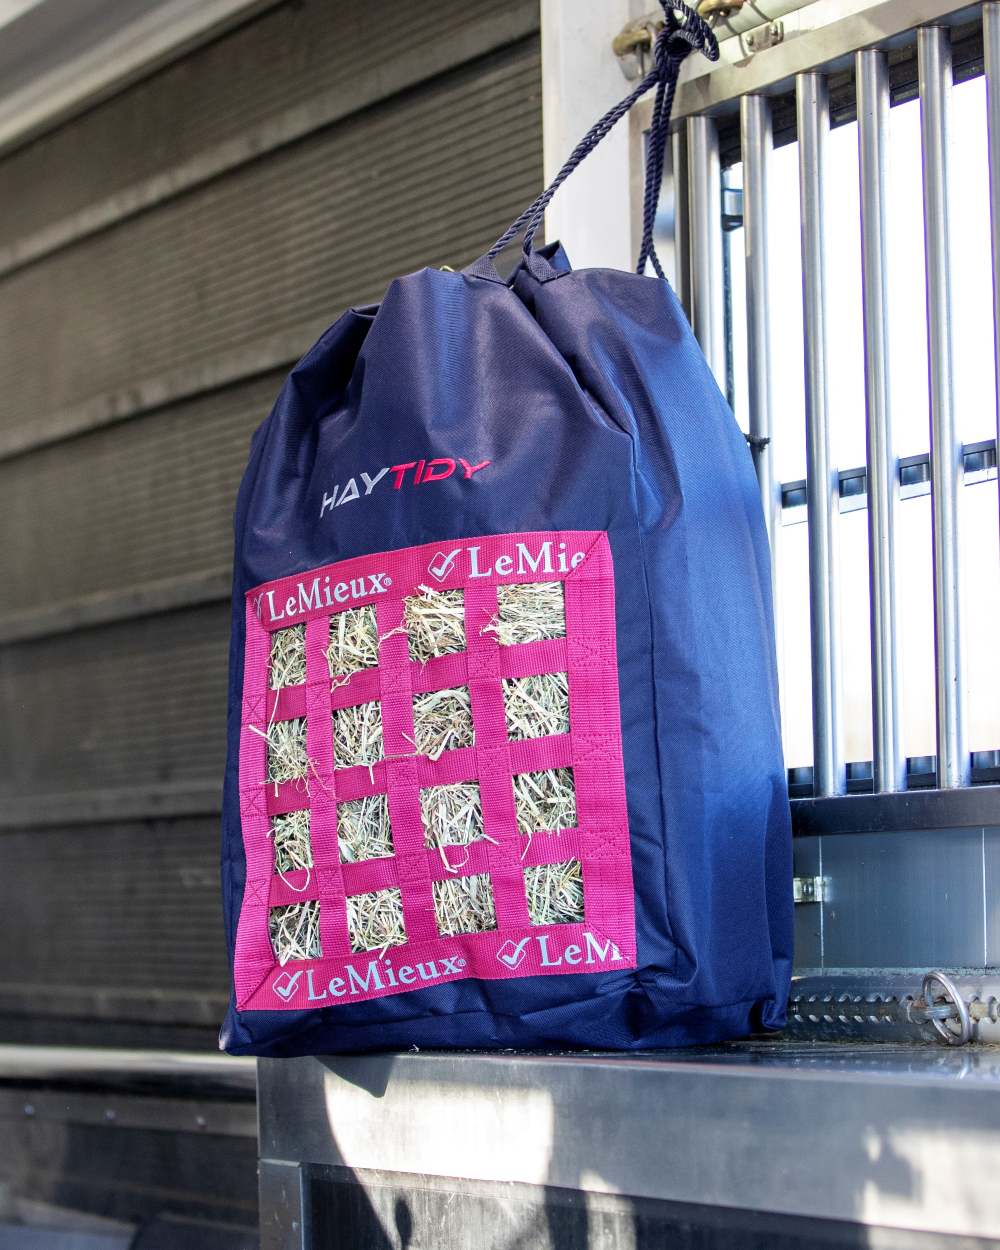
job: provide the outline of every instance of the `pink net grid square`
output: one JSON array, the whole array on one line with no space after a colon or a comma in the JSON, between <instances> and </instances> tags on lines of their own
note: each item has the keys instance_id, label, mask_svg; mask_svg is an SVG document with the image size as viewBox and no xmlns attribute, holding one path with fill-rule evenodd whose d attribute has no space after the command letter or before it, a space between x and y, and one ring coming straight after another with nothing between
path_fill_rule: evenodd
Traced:
<instances>
[{"instance_id":1,"label":"pink net grid square","mask_svg":"<svg viewBox=\"0 0 1000 1250\"><path fill-rule=\"evenodd\" d=\"M239 779L247 878L237 935L234 979L238 1006L245 1010L298 1010L372 998L468 977L490 979L622 969L635 966L634 906L619 713L613 570L607 536L600 531L529 532L456 540L345 560L257 587L247 595L245 664ZM565 636L503 646L496 636L499 585L561 582L565 614ZM565 672L569 693L569 732L512 740L508 734L503 681ZM426 588L464 592L465 648L420 662L410 659L404 601ZM465 783L478 785L483 837L444 853L426 844L420 791ZM572 768L577 816L574 828L525 832L518 828L514 789L515 775ZM413 696L464 687L468 691L475 742L431 756L416 751ZM555 925L531 924L525 888L526 868L578 860L583 877L584 919ZM442 937L436 919L433 882L484 875L493 891L496 929ZM343 863L337 835L338 805L376 795L387 796L392 855ZM382 950L352 952L346 898L386 889L400 890L405 942ZM378 664L332 679L327 657L332 619L338 612L371 605L376 609ZM279 964L268 936L270 909L318 900L321 956ZM333 713L375 702L380 706L382 737L380 759L349 767L334 767ZM267 736L277 722L305 718L308 773L303 780L267 782ZM308 809L312 867L279 873L275 867L272 818ZM268 680L273 631L305 624L306 681L272 691Z\"/></svg>"}]
</instances>

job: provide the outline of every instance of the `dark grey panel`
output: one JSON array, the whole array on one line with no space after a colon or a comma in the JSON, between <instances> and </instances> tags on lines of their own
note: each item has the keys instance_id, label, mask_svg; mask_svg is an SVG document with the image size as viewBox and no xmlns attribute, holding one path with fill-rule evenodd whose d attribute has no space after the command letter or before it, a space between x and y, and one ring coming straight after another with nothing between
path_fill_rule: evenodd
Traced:
<instances>
[{"instance_id":1,"label":"dark grey panel","mask_svg":"<svg viewBox=\"0 0 1000 1250\"><path fill-rule=\"evenodd\" d=\"M796 904L794 911L794 960L796 968L820 968L823 963L822 925L822 905L818 903ZM798 838L793 845L794 876L813 877L821 875L822 855L821 838Z\"/></svg>"},{"instance_id":2,"label":"dark grey panel","mask_svg":"<svg viewBox=\"0 0 1000 1250\"><path fill-rule=\"evenodd\" d=\"M409 1250L669 1250L996 1250L1000 1243L992 1238L960 1237L805 1217L788 1217L753 1211L591 1193L553 1186L496 1184L330 1168L305 1168L306 1244L312 1250L341 1245L347 1229L351 1250L387 1250L400 1245ZM280 1221L283 1212L271 1203L265 1184L278 1165L264 1164L262 1170L262 1210ZM299 1244L290 1238L283 1243L275 1239L263 1243L262 1250Z\"/></svg>"},{"instance_id":3,"label":"dark grey panel","mask_svg":"<svg viewBox=\"0 0 1000 1250\"><path fill-rule=\"evenodd\" d=\"M984 963L984 837L981 829L930 830L823 838L823 873L829 883L830 901L824 904L824 961L826 968L982 967Z\"/></svg>"},{"instance_id":4,"label":"dark grey panel","mask_svg":"<svg viewBox=\"0 0 1000 1250\"><path fill-rule=\"evenodd\" d=\"M3 834L0 840L6 890L0 947L0 996L9 1001L18 988L29 991L39 1010L49 997L80 1012L89 999L130 995L164 998L157 1017L192 1023L216 1020L229 985L221 913L219 882L219 830L217 821L192 819Z\"/></svg>"},{"instance_id":5,"label":"dark grey panel","mask_svg":"<svg viewBox=\"0 0 1000 1250\"><path fill-rule=\"evenodd\" d=\"M303 347L348 304L379 298L392 276L428 264L464 264L487 246L535 192L540 182L538 41L534 39L379 106L166 205L15 273L0 283L0 390L6 429L30 427L33 418L129 383L211 358L294 327L302 327Z\"/></svg>"},{"instance_id":6,"label":"dark grey panel","mask_svg":"<svg viewBox=\"0 0 1000 1250\"><path fill-rule=\"evenodd\" d=\"M989 967L1000 967L1000 828L985 828L984 835L985 904L986 950L986 962Z\"/></svg>"},{"instance_id":7,"label":"dark grey panel","mask_svg":"<svg viewBox=\"0 0 1000 1250\"><path fill-rule=\"evenodd\" d=\"M304 105L332 89L343 97L344 110L363 106L395 89L399 81L436 73L441 62L459 62L538 28L537 2L518 0L498 6L488 0L423 0L419 5L401 6L388 0L302 0L280 6L199 49L11 155L0 164L1 246L150 176L187 161L212 146L240 136L289 109Z\"/></svg>"},{"instance_id":8,"label":"dark grey panel","mask_svg":"<svg viewBox=\"0 0 1000 1250\"><path fill-rule=\"evenodd\" d=\"M8 1194L23 1201L47 1203L141 1225L165 1213L245 1228L244 1247L252 1250L256 1240L256 1145L252 1138L138 1129L49 1121L23 1115L0 1120L4 1148L0 1153L0 1180ZM168 1244L182 1250L200 1244L179 1234ZM30 1102L31 1089L25 1091L25 1101Z\"/></svg>"},{"instance_id":9,"label":"dark grey panel","mask_svg":"<svg viewBox=\"0 0 1000 1250\"><path fill-rule=\"evenodd\" d=\"M227 605L221 604L0 648L0 801L11 806L64 793L139 788L146 786L221 782L224 754L229 617Z\"/></svg>"},{"instance_id":10,"label":"dark grey panel","mask_svg":"<svg viewBox=\"0 0 1000 1250\"><path fill-rule=\"evenodd\" d=\"M251 382L41 450L32 455L0 464L0 530L6 538L0 549L0 582L4 587L3 616L101 591L120 590L155 580L185 576L226 566L231 558L233 505L253 429L264 419L280 387L283 375L271 373Z\"/></svg>"}]
</instances>

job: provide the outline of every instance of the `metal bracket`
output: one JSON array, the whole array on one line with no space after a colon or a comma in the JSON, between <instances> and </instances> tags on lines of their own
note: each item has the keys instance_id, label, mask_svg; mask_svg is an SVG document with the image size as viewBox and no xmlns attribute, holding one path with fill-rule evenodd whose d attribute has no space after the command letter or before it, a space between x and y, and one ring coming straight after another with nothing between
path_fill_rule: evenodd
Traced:
<instances>
[{"instance_id":1,"label":"metal bracket","mask_svg":"<svg viewBox=\"0 0 1000 1250\"><path fill-rule=\"evenodd\" d=\"M780 19L748 31L743 40L744 49L750 54L754 54L775 46L784 41L784 26Z\"/></svg>"},{"instance_id":2,"label":"metal bracket","mask_svg":"<svg viewBox=\"0 0 1000 1250\"><path fill-rule=\"evenodd\" d=\"M645 73L647 60L659 31L663 26L662 11L656 10L640 17L630 20L615 37L612 42L612 49L619 62L624 77L630 81L638 80Z\"/></svg>"},{"instance_id":3,"label":"metal bracket","mask_svg":"<svg viewBox=\"0 0 1000 1250\"><path fill-rule=\"evenodd\" d=\"M829 891L829 879L821 876L813 877L793 877L793 900L795 904L810 903L818 903L828 901Z\"/></svg>"}]
</instances>

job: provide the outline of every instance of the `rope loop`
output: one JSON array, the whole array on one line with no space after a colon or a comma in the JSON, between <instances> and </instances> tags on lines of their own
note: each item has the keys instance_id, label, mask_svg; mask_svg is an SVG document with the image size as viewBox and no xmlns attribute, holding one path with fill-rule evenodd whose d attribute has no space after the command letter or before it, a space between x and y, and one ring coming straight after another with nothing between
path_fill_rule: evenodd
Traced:
<instances>
[{"instance_id":1,"label":"rope loop","mask_svg":"<svg viewBox=\"0 0 1000 1250\"><path fill-rule=\"evenodd\" d=\"M651 68L629 95L605 114L580 141L548 187L515 220L486 254L491 261L523 230L523 253L530 254L534 237L543 219L545 210L559 187L604 137L647 91L655 87L656 91L647 143L642 239L636 272L642 274L648 260L659 278L665 277L653 244L655 220L663 174L664 156L677 80L683 60L695 49L714 62L719 58L718 42L710 26L696 11L682 0L660 0L665 22L654 40Z\"/></svg>"}]
</instances>

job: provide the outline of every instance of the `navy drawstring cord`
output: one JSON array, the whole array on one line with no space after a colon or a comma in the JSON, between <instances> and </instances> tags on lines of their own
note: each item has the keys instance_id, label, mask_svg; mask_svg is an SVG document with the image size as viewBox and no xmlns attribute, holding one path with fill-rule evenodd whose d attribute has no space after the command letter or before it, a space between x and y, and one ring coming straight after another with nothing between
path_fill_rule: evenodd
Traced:
<instances>
[{"instance_id":1,"label":"navy drawstring cord","mask_svg":"<svg viewBox=\"0 0 1000 1250\"><path fill-rule=\"evenodd\" d=\"M643 230L636 272L642 275L648 260L659 278L664 275L654 244L655 219L662 181L665 151L678 76L683 61L691 51L697 49L711 61L718 61L719 51L717 39L706 21L681 0L660 0L664 13L664 25L654 40L652 67L631 93L602 117L580 141L550 184L517 218L486 253L491 261L523 230L523 252L530 253L534 237L541 223L547 206L562 183L639 99L655 86L656 92L648 135L643 206Z\"/></svg>"}]
</instances>

